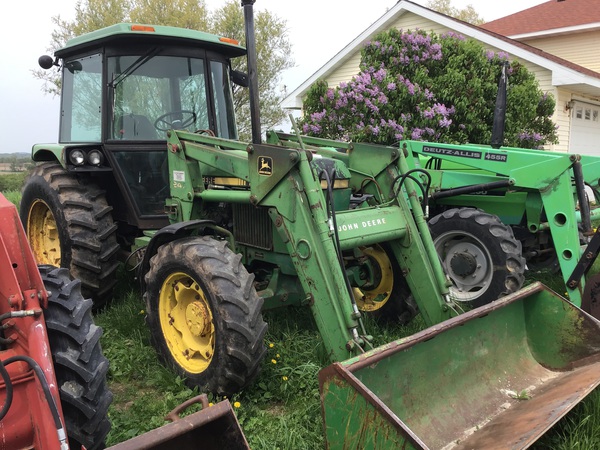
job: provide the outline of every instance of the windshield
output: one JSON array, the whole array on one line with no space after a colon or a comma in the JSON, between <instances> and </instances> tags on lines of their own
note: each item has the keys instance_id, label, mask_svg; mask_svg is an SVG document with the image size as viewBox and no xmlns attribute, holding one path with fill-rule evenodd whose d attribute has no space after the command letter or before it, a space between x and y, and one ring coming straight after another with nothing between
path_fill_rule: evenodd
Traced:
<instances>
[{"instance_id":1,"label":"windshield","mask_svg":"<svg viewBox=\"0 0 600 450\"><path fill-rule=\"evenodd\" d=\"M157 140L166 139L166 132L170 129L184 129L192 132L211 129L217 136L228 138L237 138L230 96L222 94L230 90L228 66L224 62L212 61L208 65L209 75L207 75L207 65L205 59L175 56L156 56L152 50L145 55L108 57L109 86L112 91L110 139L129 140ZM214 102L214 109L218 117L223 113L231 115L225 120L217 118L215 123L211 123L209 101ZM208 95L207 76L211 78L216 93L212 96Z\"/></svg>"}]
</instances>

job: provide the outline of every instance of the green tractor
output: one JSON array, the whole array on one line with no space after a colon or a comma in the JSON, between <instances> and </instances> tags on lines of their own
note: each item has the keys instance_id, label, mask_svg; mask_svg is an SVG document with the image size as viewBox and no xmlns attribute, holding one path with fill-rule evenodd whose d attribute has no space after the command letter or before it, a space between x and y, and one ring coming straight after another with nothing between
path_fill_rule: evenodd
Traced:
<instances>
[{"instance_id":1,"label":"green tractor","mask_svg":"<svg viewBox=\"0 0 600 450\"><path fill-rule=\"evenodd\" d=\"M481 306L521 287L526 269L531 271L548 270L552 273L561 272L569 300L600 319L600 306L594 301L592 293L600 282L596 276L586 281L586 276L598 253L600 234L593 231L592 222L600 221L600 208L595 203L599 196L600 158L592 156L584 156L540 150L478 145L461 145L415 141L401 141L399 146L406 156L408 167L419 187L419 194L426 204L428 221L435 246L445 271L452 281L451 292L455 300ZM268 142L281 145L298 145L298 135L269 131ZM315 150L332 147L334 141L304 136L301 141ZM347 149L350 144L345 143L342 148Z\"/></svg>"},{"instance_id":2,"label":"green tractor","mask_svg":"<svg viewBox=\"0 0 600 450\"><path fill-rule=\"evenodd\" d=\"M190 385L225 396L245 388L258 374L266 350L263 342L267 326L262 317L263 310L289 305L309 307L332 363L378 369L372 379L394 388L399 399L409 392L395 383L406 378L426 386L429 359L419 356L413 364L395 364L392 355L407 350L408 341L401 340L376 348L363 320L365 313L392 322L406 322L419 313L430 328L422 342L451 358L448 367L468 367L503 349L495 341L508 331L507 320L519 324L520 350L531 353L523 324L546 328L545 319L563 332L551 337L542 358L530 358L528 365L578 374L578 361L589 372L595 344L573 327L598 328L596 321L545 289L490 303L463 315L474 299L453 295L451 279L445 274L427 223L418 182L403 149L366 144L328 141L326 145L312 145L299 135L287 142L268 132L269 143L262 143L258 103L252 1L244 0L248 51L230 39L171 27L119 24L75 38L51 58L41 59L43 67L61 66L63 76L59 144L33 146L33 158L38 164L24 186L20 213L37 259L70 267L99 307L111 296L119 260L135 262L144 297L153 345L166 364L174 368ZM253 142L237 141L230 83L250 86ZM538 436L600 382L597 376L592 380L574 380L569 393L585 382L586 390L576 398L566 398L551 419L544 418ZM362 421L361 400L351 393L355 410L345 413L335 401L323 407L325 417L330 409L353 421ZM520 356L503 376L494 356L484 366L509 384L519 367ZM456 326L467 340L446 351L445 330ZM477 390L469 405L491 407L490 386ZM497 293L501 296L521 288L522 264L509 274L516 281ZM231 70L230 60L248 54L248 76ZM468 423L449 424L448 443L462 435ZM527 383L546 383L549 374L527 370ZM417 442L403 431L395 444ZM425 409L408 413L413 417L432 418ZM477 385L479 379L464 377L461 382ZM479 342L472 358L470 338ZM331 436L343 436L339 423ZM493 404L507 399L495 395ZM384 358L392 363L371 364Z\"/></svg>"},{"instance_id":3,"label":"green tractor","mask_svg":"<svg viewBox=\"0 0 600 450\"><path fill-rule=\"evenodd\" d=\"M221 137L233 139L237 137L231 97L231 81L230 58L245 55L245 50L235 42L200 32L160 27L131 26L120 24L73 39L55 54L56 59L46 56L40 58L40 66L50 68L62 62L61 118L58 144L38 144L33 147L33 158L38 164L25 185L21 205L21 216L38 262L71 268L75 277L81 279L85 294L91 296L98 307L109 299L116 281L117 262L122 250L129 251L135 240L143 231L159 229L169 223L164 211L165 200L169 194L165 146L167 129L188 128L195 130L212 130Z\"/></svg>"},{"instance_id":4,"label":"green tractor","mask_svg":"<svg viewBox=\"0 0 600 450\"><path fill-rule=\"evenodd\" d=\"M20 214L37 259L45 263L69 267L99 308L110 298L119 261L136 263L153 342L160 355L190 383L228 396L247 385L257 374L265 351L263 310L286 305L310 305L331 359L340 361L369 347L372 340L361 324L361 313L369 313L383 320L407 322L420 311L432 325L446 319L462 310L448 297L449 282L437 260L420 204L392 190L411 189L411 181L399 182L406 160L397 149L357 144L351 154L325 148L326 157L302 149L260 144L260 127L253 125L254 143L237 141L231 83L252 84L255 78L231 71L230 59L247 54L245 49L230 39L171 27L118 24L73 39L52 58L40 58L44 67L61 64L63 76L59 144L37 144L32 153L37 164L24 186ZM366 158L374 161L366 173L355 172Z\"/></svg>"}]
</instances>

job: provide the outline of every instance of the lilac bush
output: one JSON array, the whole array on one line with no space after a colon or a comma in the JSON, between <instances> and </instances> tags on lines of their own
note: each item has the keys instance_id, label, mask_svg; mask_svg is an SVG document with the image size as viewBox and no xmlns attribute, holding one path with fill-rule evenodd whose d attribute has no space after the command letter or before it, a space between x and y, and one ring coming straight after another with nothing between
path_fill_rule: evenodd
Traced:
<instances>
[{"instance_id":1,"label":"lilac bush","mask_svg":"<svg viewBox=\"0 0 600 450\"><path fill-rule=\"evenodd\" d=\"M360 72L348 82L332 88L320 80L312 86L304 103L304 116L301 122L303 132L315 136L346 140L361 141L392 145L403 139L452 142L489 143L498 82L502 63L509 61L509 54L484 49L481 44L451 32L438 35L422 31L408 32L393 29L380 34L362 49ZM514 60L508 65L509 86L506 122L505 145L537 148L547 143L556 142L556 131L551 119L554 108L554 98L541 92L534 76Z\"/></svg>"}]
</instances>

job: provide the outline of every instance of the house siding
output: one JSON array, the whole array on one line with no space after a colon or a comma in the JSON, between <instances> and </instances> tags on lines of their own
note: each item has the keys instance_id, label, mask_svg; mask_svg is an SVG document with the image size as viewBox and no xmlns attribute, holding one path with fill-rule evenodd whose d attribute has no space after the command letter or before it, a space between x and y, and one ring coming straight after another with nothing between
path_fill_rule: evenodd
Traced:
<instances>
[{"instance_id":1,"label":"house siding","mask_svg":"<svg viewBox=\"0 0 600 450\"><path fill-rule=\"evenodd\" d=\"M597 72L600 72L600 59L598 55L598 50L600 47L600 30L595 31L583 32L567 35L563 34L558 36L543 38L538 38L520 39L520 41L567 60Z\"/></svg>"},{"instance_id":2,"label":"house siding","mask_svg":"<svg viewBox=\"0 0 600 450\"><path fill-rule=\"evenodd\" d=\"M535 75L539 83L541 91L553 95L556 100L556 104L555 113L553 119L558 126L559 143L545 147L550 150L566 152L568 148L569 136L569 117L568 112L563 111L562 105L571 99L571 92L561 91L562 99L559 99L559 94L552 84L552 75L551 71L528 61L517 58L525 67ZM441 34L452 30L437 23L426 19L413 13L407 13L402 15L399 19L391 24L390 28L394 27L403 30L415 30L420 29ZM357 50L342 64L328 76L325 80L331 88L337 86L342 82L350 81L359 72L360 54L360 50ZM496 51L500 51L500 49L492 47L487 48Z\"/></svg>"},{"instance_id":3,"label":"house siding","mask_svg":"<svg viewBox=\"0 0 600 450\"><path fill-rule=\"evenodd\" d=\"M395 28L408 31L408 30L415 31L413 30L423 29L429 32L432 31L439 34L450 30L435 22L430 21L413 13L407 12L401 16L398 20L390 25L390 29ZM339 85L341 82L348 81L359 72L360 56L360 48L355 52L338 68L331 73L325 80L331 87Z\"/></svg>"},{"instance_id":4,"label":"house siding","mask_svg":"<svg viewBox=\"0 0 600 450\"><path fill-rule=\"evenodd\" d=\"M570 118L570 110L566 107L568 102L572 99L572 92L564 89L557 89L557 92L555 96L556 102L555 113L553 119L557 127L557 131L559 142L551 149L558 151L568 152L570 136L571 119Z\"/></svg>"}]
</instances>

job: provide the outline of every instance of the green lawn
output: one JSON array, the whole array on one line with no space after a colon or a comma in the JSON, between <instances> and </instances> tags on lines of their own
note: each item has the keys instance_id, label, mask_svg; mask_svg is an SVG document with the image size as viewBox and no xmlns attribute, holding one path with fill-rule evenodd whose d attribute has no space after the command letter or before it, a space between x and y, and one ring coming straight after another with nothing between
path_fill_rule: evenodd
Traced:
<instances>
[{"instance_id":1,"label":"green lawn","mask_svg":"<svg viewBox=\"0 0 600 450\"><path fill-rule=\"evenodd\" d=\"M235 407L236 415L253 450L296 449L318 449L324 446L317 377L319 370L329 364L309 309L305 308L266 312L265 319L269 325L267 340L268 353L260 376L251 387L229 399ZM115 396L110 411L112 430L108 437L108 446L121 442L165 424L164 417L169 411L199 393L185 386L183 380L161 365L149 341L149 332L145 325L145 307L137 288L137 282L129 271L121 270L114 300L96 315L96 322L105 330L101 341L106 357L110 360L109 386ZM532 447L536 449L577 450L600 449L600 391L596 390L575 408ZM375 328L377 344L385 343L402 334L408 336L424 326L418 316L410 326L402 329ZM540 280L558 292L565 292L560 276L552 274L530 274L528 281ZM20 196L18 189L4 193L8 199L17 204ZM222 399L210 397L211 401L216 402Z\"/></svg>"},{"instance_id":2,"label":"green lawn","mask_svg":"<svg viewBox=\"0 0 600 450\"><path fill-rule=\"evenodd\" d=\"M325 357L321 341L308 309L294 309L267 312L264 319L270 324L267 339L268 352L260 377L251 387L229 399L236 406L235 411L252 449L316 449L324 447L317 376L320 369L329 364ZM162 425L164 416L168 411L198 393L186 387L182 380L161 366L149 342L149 334L144 322L144 305L139 294L133 288L135 282L130 274L122 272L116 298L96 319L105 331L102 343L104 351L111 363L109 384L116 398L110 411L113 428L109 436L109 444L114 444ZM570 449L590 450L600 448L600 397L597 389L537 442L532 448L565 450ZM384 343L402 334L408 336L424 326L418 317L409 327L393 329L376 327L378 343ZM537 274L534 278L541 279L560 292L562 280L551 274ZM214 403L220 398L210 397ZM369 331L375 324L369 323Z\"/></svg>"}]
</instances>

